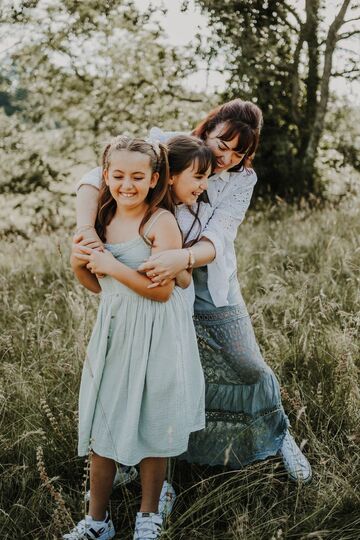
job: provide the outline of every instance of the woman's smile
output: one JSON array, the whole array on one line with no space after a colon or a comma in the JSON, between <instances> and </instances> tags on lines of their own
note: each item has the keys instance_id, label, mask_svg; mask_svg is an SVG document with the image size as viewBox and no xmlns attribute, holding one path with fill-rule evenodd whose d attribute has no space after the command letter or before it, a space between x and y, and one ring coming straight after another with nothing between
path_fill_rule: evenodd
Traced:
<instances>
[{"instance_id":1,"label":"woman's smile","mask_svg":"<svg viewBox=\"0 0 360 540\"><path fill-rule=\"evenodd\" d=\"M217 165L219 168L223 168L224 167L224 163L221 157L217 157L216 160Z\"/></svg>"}]
</instances>

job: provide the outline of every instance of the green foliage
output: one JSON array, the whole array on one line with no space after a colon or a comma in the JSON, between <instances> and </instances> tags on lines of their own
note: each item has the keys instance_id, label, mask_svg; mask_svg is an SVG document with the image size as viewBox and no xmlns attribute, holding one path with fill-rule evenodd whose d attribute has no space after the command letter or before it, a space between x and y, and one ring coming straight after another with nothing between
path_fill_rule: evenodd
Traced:
<instances>
[{"instance_id":1,"label":"green foliage","mask_svg":"<svg viewBox=\"0 0 360 540\"><path fill-rule=\"evenodd\" d=\"M329 82L331 71L325 72L324 63L331 63L336 41L344 38L346 32L331 37L328 48L327 40L331 27L324 24L326 5L316 0L306 2L306 9L297 3L280 0L256 0L251 2L240 0L197 0L197 4L208 14L212 31L209 40L199 48L207 60L228 75L226 91L222 95L223 101L237 97L256 101L264 113L264 126L256 162L256 169L262 181L256 186L259 192L275 194L289 199L314 194L323 195L325 177L319 177L316 165L328 102ZM353 56L347 51L348 76L358 74L358 67L350 61ZM349 147L338 148L344 157L349 155ZM353 15L355 21L357 7L353 6Z\"/></svg>"},{"instance_id":2,"label":"green foliage","mask_svg":"<svg viewBox=\"0 0 360 540\"><path fill-rule=\"evenodd\" d=\"M49 175L56 179L41 161L46 161L43 155L60 156L67 161L67 173L71 164L84 159L96 163L100 146L112 135L122 132L145 135L149 127L156 124L187 129L199 111L199 107L205 107L204 98L183 89L181 80L196 67L191 52L179 51L162 43L162 32L157 23L153 21L151 11L141 15L130 0L106 0L85 3L69 0L65 2L25 3L18 10L9 8L12 2L5 2L4 29L7 23L24 34L22 41L10 48L8 61L12 64L12 87L26 89L26 98L21 101L21 112L17 116L37 140L42 137L42 146L39 150L39 160L32 156L33 163L28 166L34 170L34 177L23 183L21 189L28 185L30 191L35 185L44 186ZM6 185L10 184L13 178L6 168ZM43 179L38 173L42 167L44 171ZM1 116L1 125L9 126Z\"/></svg>"},{"instance_id":3,"label":"green foliage","mask_svg":"<svg viewBox=\"0 0 360 540\"><path fill-rule=\"evenodd\" d=\"M209 15L213 30L207 54L212 58L218 55L219 50L223 52L226 59L224 70L230 69L226 90L223 96L224 100L239 97L257 102L263 112L265 120L256 165L263 189L279 195L284 195L297 188L293 183L295 170L298 166L297 157L299 146L299 127L291 117L292 81L290 75L293 52L292 36L287 25L283 22L287 17L287 11L284 3L277 0L248 2L233 0L222 3L210 0L199 0L199 4Z\"/></svg>"},{"instance_id":4,"label":"green foliage","mask_svg":"<svg viewBox=\"0 0 360 540\"><path fill-rule=\"evenodd\" d=\"M30 142L30 136L26 125L14 115L10 117L6 116L0 109L0 123L2 131L2 136L0 140L0 157L1 167L0 188L0 195L7 193L16 194L24 194L49 187L52 181L59 181L62 177L61 173L55 170L50 164L46 155L34 147L33 142Z\"/></svg>"},{"instance_id":5,"label":"green foliage","mask_svg":"<svg viewBox=\"0 0 360 540\"><path fill-rule=\"evenodd\" d=\"M0 110L3 109L6 115L10 116L21 109L21 101L26 98L26 93L22 88L18 88L13 91L11 87L11 79L9 74L6 78L3 74L0 74Z\"/></svg>"},{"instance_id":6,"label":"green foliage","mask_svg":"<svg viewBox=\"0 0 360 540\"><path fill-rule=\"evenodd\" d=\"M226 540L241 538L245 540L319 538L333 540L358 540L359 518L359 422L359 289L358 285L360 224L358 218L358 199L346 199L338 206L314 211L306 206L299 210L282 203L253 211L240 229L237 242L240 281L264 355L280 379L284 404L297 440L303 444L314 469L314 482L308 487L298 488L288 483L277 458L256 464L239 471L192 467L180 461L176 466L173 480L180 495L165 538L193 540L215 538ZM79 383L86 346L94 319L97 299L78 285L71 274L68 261L70 236L60 232L35 238L30 242L23 239L1 242L0 283L2 297L0 351L2 360L0 372L3 383L0 391L1 425L0 461L1 465L0 515L2 539L52 540L69 528L69 514L77 521L83 514L83 474L87 470L82 460L76 458L76 414ZM132 538L133 519L139 503L140 486L136 483L113 494L111 509L120 538Z\"/></svg>"},{"instance_id":7,"label":"green foliage","mask_svg":"<svg viewBox=\"0 0 360 540\"><path fill-rule=\"evenodd\" d=\"M330 167L335 169L337 173L341 173L344 167L349 166L360 173L360 159L359 155L360 145L360 133L359 129L360 121L360 113L359 108L352 105L346 99L343 102L339 101L333 104L329 111L327 121L326 132L322 142L322 148L323 152L327 157L327 163Z\"/></svg>"}]
</instances>

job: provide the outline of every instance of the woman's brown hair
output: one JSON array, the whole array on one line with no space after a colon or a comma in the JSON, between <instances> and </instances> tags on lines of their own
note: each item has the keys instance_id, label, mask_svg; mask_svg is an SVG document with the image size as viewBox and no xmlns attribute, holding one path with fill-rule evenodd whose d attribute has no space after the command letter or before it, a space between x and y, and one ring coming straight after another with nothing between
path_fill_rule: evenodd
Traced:
<instances>
[{"instance_id":1,"label":"woman's brown hair","mask_svg":"<svg viewBox=\"0 0 360 540\"><path fill-rule=\"evenodd\" d=\"M245 155L239 164L228 170L233 171L238 171L244 168L250 168L259 143L260 132L263 121L262 113L259 107L253 103L236 98L210 111L204 120L197 125L193 131L192 134L205 140L208 136L219 124L224 123L224 129L218 136L221 140L228 141L238 136L238 143L234 151Z\"/></svg>"},{"instance_id":2,"label":"woman's brown hair","mask_svg":"<svg viewBox=\"0 0 360 540\"><path fill-rule=\"evenodd\" d=\"M169 173L168 154L166 146L136 138L131 138L123 135L113 138L105 148L102 159L102 179L99 194L98 209L95 227L98 235L104 243L106 240L106 228L114 217L117 205L105 181L104 174L108 171L111 160L111 156L114 151L125 150L145 154L149 156L151 171L152 173L159 172L159 178L155 187L150 189L148 194L145 200L149 206L139 226L139 234L142 234L144 226L159 205L160 206L174 213L174 205L168 189Z\"/></svg>"}]
</instances>

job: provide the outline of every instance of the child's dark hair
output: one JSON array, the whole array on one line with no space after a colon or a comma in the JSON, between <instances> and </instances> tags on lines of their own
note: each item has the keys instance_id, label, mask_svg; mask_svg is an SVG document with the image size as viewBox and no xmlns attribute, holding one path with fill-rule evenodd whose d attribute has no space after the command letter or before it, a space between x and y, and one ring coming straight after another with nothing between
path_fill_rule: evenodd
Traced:
<instances>
[{"instance_id":1,"label":"child's dark hair","mask_svg":"<svg viewBox=\"0 0 360 540\"><path fill-rule=\"evenodd\" d=\"M102 159L102 180L99 195L98 209L95 227L98 235L104 243L106 240L106 228L114 217L117 205L105 181L104 174L108 171L111 160L111 156L114 151L125 150L142 153L149 156L151 171L159 173L159 178L155 187L150 189L145 201L150 204L139 226L139 234L141 234L144 226L158 206L160 206L174 213L174 205L168 189L169 172L169 168L167 147L163 145L146 141L142 139L132 138L126 136L120 135L111 140L109 144L105 148Z\"/></svg>"},{"instance_id":2,"label":"child's dark hair","mask_svg":"<svg viewBox=\"0 0 360 540\"><path fill-rule=\"evenodd\" d=\"M209 134L221 123L225 124L224 129L219 136L221 140L228 141L238 136L238 144L235 151L245 155L241 162L230 170L230 172L243 170L243 168L250 168L259 143L260 132L263 121L262 113L259 107L253 103L236 98L210 111L204 120L197 125L192 133L205 141Z\"/></svg>"},{"instance_id":3,"label":"child's dark hair","mask_svg":"<svg viewBox=\"0 0 360 540\"><path fill-rule=\"evenodd\" d=\"M203 140L195 136L181 135L177 135L168 140L167 144L168 150L168 156L170 175L178 175L192 165L196 170L196 174L205 174L209 168L212 170L216 167L216 159L213 153ZM183 240L183 246L189 246L197 242L201 232L201 224L198 216L200 208L200 202L209 202L205 191L198 199L197 206L195 211L190 207L188 207L190 212L194 215L194 220L189 230ZM196 238L189 242L186 241L197 223L198 227L198 233Z\"/></svg>"}]
</instances>

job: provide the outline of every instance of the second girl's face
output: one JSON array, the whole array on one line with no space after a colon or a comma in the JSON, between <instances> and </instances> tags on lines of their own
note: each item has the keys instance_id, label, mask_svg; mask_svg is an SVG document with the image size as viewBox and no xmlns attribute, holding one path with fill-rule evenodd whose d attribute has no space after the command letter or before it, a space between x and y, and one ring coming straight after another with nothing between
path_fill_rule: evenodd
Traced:
<instances>
[{"instance_id":1,"label":"second girl's face","mask_svg":"<svg viewBox=\"0 0 360 540\"><path fill-rule=\"evenodd\" d=\"M158 179L158 173L153 173L151 169L150 160L149 156L140 152L124 150L116 150L111 154L110 165L104 179L109 187L111 194L116 201L118 206L123 206L130 209L144 203L150 188L155 187Z\"/></svg>"},{"instance_id":2,"label":"second girl's face","mask_svg":"<svg viewBox=\"0 0 360 540\"><path fill-rule=\"evenodd\" d=\"M175 201L175 203L183 203L190 206L194 204L203 191L207 189L208 185L208 178L211 173L211 167L204 173L198 173L198 165L196 161L179 174L171 176L169 182L172 187Z\"/></svg>"},{"instance_id":3,"label":"second girl's face","mask_svg":"<svg viewBox=\"0 0 360 540\"><path fill-rule=\"evenodd\" d=\"M241 154L235 150L238 144L238 136L228 141L221 140L221 134L225 132L226 128L226 123L219 123L208 135L205 141L207 146L212 150L216 158L216 167L213 172L216 173L220 173L229 169L239 164L243 158L245 154Z\"/></svg>"}]
</instances>

